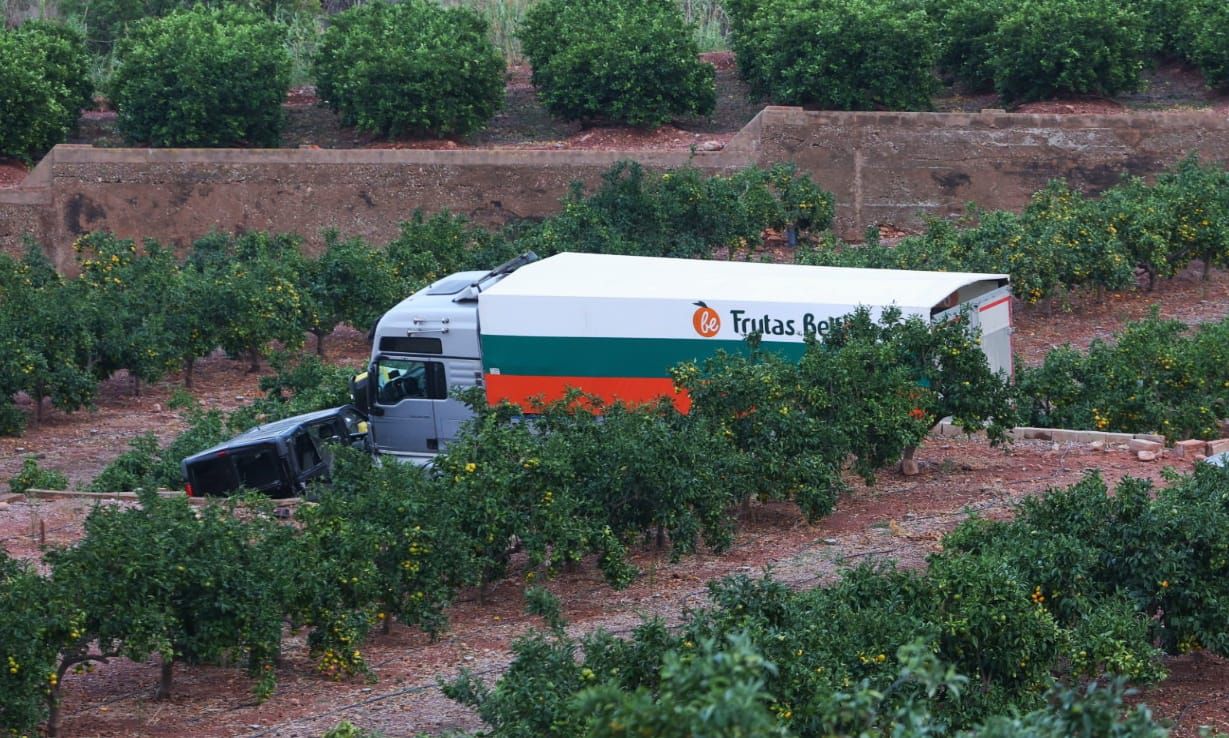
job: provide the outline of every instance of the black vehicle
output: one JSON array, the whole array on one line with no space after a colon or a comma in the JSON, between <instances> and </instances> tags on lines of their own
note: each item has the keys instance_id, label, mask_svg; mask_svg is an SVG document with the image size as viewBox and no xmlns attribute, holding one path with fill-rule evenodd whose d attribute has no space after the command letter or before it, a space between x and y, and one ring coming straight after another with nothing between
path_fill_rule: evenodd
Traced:
<instances>
[{"instance_id":1,"label":"black vehicle","mask_svg":"<svg viewBox=\"0 0 1229 738\"><path fill-rule=\"evenodd\" d=\"M329 444L333 442L363 448L366 442L367 425L365 417L350 405L296 416L255 427L223 443L181 460L181 467L187 494L194 497L226 496L243 489L261 492L273 498L295 497L301 494L310 480L327 480L330 476L332 456Z\"/></svg>"}]
</instances>

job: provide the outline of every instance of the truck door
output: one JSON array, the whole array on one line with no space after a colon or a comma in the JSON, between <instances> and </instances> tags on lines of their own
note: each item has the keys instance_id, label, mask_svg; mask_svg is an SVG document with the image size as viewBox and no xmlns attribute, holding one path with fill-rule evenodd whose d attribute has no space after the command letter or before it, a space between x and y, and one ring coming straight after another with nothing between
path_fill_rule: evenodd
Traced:
<instances>
[{"instance_id":1,"label":"truck door","mask_svg":"<svg viewBox=\"0 0 1229 738\"><path fill-rule=\"evenodd\" d=\"M435 412L436 435L439 440L439 451L446 450L448 443L456 438L462 425L468 420L473 417L473 413L465 403L452 396L453 391L482 384L482 370L481 363L478 359L448 358L445 361L445 370L444 374L447 384L445 391L446 398L437 402Z\"/></svg>"},{"instance_id":2,"label":"truck door","mask_svg":"<svg viewBox=\"0 0 1229 738\"><path fill-rule=\"evenodd\" d=\"M386 450L397 453L420 454L435 453L439 447L435 416L437 401L447 398L447 387L444 375L444 364L438 360L413 357L380 357L371 365L369 377L375 381L370 433L375 451Z\"/></svg>"}]
</instances>

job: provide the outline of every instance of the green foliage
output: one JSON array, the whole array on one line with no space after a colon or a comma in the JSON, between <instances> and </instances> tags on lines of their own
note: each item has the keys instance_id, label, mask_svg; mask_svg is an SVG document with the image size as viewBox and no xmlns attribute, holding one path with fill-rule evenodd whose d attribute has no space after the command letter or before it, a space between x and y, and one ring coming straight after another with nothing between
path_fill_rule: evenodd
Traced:
<instances>
[{"instance_id":1,"label":"green foliage","mask_svg":"<svg viewBox=\"0 0 1229 738\"><path fill-rule=\"evenodd\" d=\"M81 272L72 287L79 292L80 320L87 326L94 339L89 365L98 380L106 379L120 369L126 369L133 380L151 382L159 380L175 367L184 351L180 338L166 318L179 311L166 309L179 295L174 293L176 266L173 253L152 241L145 243L144 253L139 253L135 243L104 231L86 234L74 244Z\"/></svg>"},{"instance_id":2,"label":"green foliage","mask_svg":"<svg viewBox=\"0 0 1229 738\"><path fill-rule=\"evenodd\" d=\"M1124 681L1159 678L1154 639L1178 651L1207 647L1221 654L1226 646L1223 601L1229 549L1219 535L1229 511L1225 490L1229 471L1207 467L1153 495L1148 483L1126 479L1111 496L1097 477L1025 501L1014 521L992 522L972 519L947 537L925 573L866 566L846 572L835 585L796 592L766 576L758 580L741 575L710 584L709 607L686 612L677 630L649 620L624 639L599 631L576 640L559 623L516 641L512 666L491 686L467 672L445 686L446 695L476 708L494 737L600 735L774 735L1013 736L1124 736L1158 738L1166 733L1143 707L1124 709ZM1053 684L1058 673L1094 680L1079 688Z\"/></svg>"},{"instance_id":3,"label":"green foliage","mask_svg":"<svg viewBox=\"0 0 1229 738\"><path fill-rule=\"evenodd\" d=\"M359 5L333 17L321 41L313 67L321 99L340 115L342 124L385 136L464 136L484 126L501 106L504 97L504 61L487 37L486 21L466 7L444 8L428 0L410 0L395 4L376 2Z\"/></svg>"},{"instance_id":4,"label":"green foliage","mask_svg":"<svg viewBox=\"0 0 1229 738\"><path fill-rule=\"evenodd\" d=\"M1135 268L1144 269L1150 290L1160 278L1172 276L1198 258L1203 263L1205 280L1211 267L1229 263L1229 176L1222 166L1198 163L1192 156L1160 176L1152 186L1135 177L1105 191L1100 199L1089 198L1057 179L1033 195L1021 215L1000 211L981 211L974 208L959 222L930 219L925 234L908 237L891 247L878 243L877 234L870 234L865 245L856 248L833 241L803 247L794 256L798 263L837 266L1010 273L1014 295L1030 305L1078 287L1093 287L1100 291L1130 289L1136 285Z\"/></svg>"},{"instance_id":5,"label":"green foliage","mask_svg":"<svg viewBox=\"0 0 1229 738\"><path fill-rule=\"evenodd\" d=\"M697 170L686 168L650 174L635 162L619 162L604 174L599 189L587 198L577 186L564 202L562 211L516 239L517 251L532 250L541 256L567 251L677 257L710 257L719 249L731 257L761 242L766 228L805 234L829 227L835 212L833 197L790 164L780 164L767 169L750 167L728 176L705 177Z\"/></svg>"},{"instance_id":6,"label":"green foliage","mask_svg":"<svg viewBox=\"0 0 1229 738\"><path fill-rule=\"evenodd\" d=\"M22 460L21 470L8 481L10 492L21 494L33 489L64 490L68 488L68 479L63 473L53 469L45 469L41 467L35 457L28 456Z\"/></svg>"},{"instance_id":7,"label":"green foliage","mask_svg":"<svg viewBox=\"0 0 1229 738\"><path fill-rule=\"evenodd\" d=\"M138 490L158 490L162 485L158 475L159 453L157 438L151 433L144 433L132 439L129 444L130 448L108 464L90 484L87 490L100 493L127 492Z\"/></svg>"},{"instance_id":8,"label":"green foliage","mask_svg":"<svg viewBox=\"0 0 1229 738\"><path fill-rule=\"evenodd\" d=\"M360 370L356 367L339 364L327 364L318 357L310 355L296 355L285 352L275 352L270 359L271 375L262 376L258 384L264 396L234 411L227 419L227 425L233 432L240 432L254 425L271 422L285 418L339 406L350 402L348 381Z\"/></svg>"},{"instance_id":9,"label":"green foliage","mask_svg":"<svg viewBox=\"0 0 1229 738\"><path fill-rule=\"evenodd\" d=\"M385 626L394 618L406 625L417 626L434 637L446 626L445 612L460 586L476 582L476 572L456 520L461 512L446 487L437 484L421 470L411 465L388 463L376 466L370 457L352 449L336 449L332 485L315 506L299 508L298 520L304 530L299 538L292 615L295 622L312 626L309 644L322 672L334 678L366 670L360 647L362 637L377 621Z\"/></svg>"},{"instance_id":10,"label":"green foliage","mask_svg":"<svg viewBox=\"0 0 1229 738\"><path fill-rule=\"evenodd\" d=\"M35 421L42 420L43 399L50 397L53 406L68 411L90 406L97 392L97 380L90 372L89 360L96 340L86 323L80 320L79 294L57 274L38 245L31 242L20 262L0 254L0 301L6 307L0 314L0 394L9 403L17 392L24 392L36 402ZM12 422L12 430L20 430L22 423Z\"/></svg>"},{"instance_id":11,"label":"green foliage","mask_svg":"<svg viewBox=\"0 0 1229 738\"><path fill-rule=\"evenodd\" d=\"M1033 586L1032 598L1069 625L1089 618L1074 630L1073 667L1087 670L1099 663L1112 670L1138 677L1155 677L1158 672L1149 644L1157 643L1170 653L1204 649L1223 654L1229 647L1225 609L1213 604L1226 596L1229 547L1220 534L1229 513L1225 489L1229 471L1199 464L1194 474L1154 492L1149 482L1127 478L1111 494L1099 476L1092 474L1076 485L1025 501L1012 523L967 523L944 542L949 551L967 551L1004 560L1019 573L1019 579Z\"/></svg>"},{"instance_id":12,"label":"green foliage","mask_svg":"<svg viewBox=\"0 0 1229 738\"><path fill-rule=\"evenodd\" d=\"M258 369L258 360L267 350L270 343L276 341L286 348L296 348L302 345L304 331L308 323L308 303L302 291L307 263L301 252L299 237L256 232L230 235L216 232L196 241L191 261L204 275L211 291L196 308L218 327L217 342L233 356L247 355L252 361L252 370Z\"/></svg>"},{"instance_id":13,"label":"green foliage","mask_svg":"<svg viewBox=\"0 0 1229 738\"><path fill-rule=\"evenodd\" d=\"M463 216L453 214L445 210L428 217L420 210L416 210L409 220L400 223L398 236L387 244L385 250L398 299L408 296L431 283L457 271L486 269L506 259L483 257L489 249L492 234L472 224Z\"/></svg>"},{"instance_id":14,"label":"green foliage","mask_svg":"<svg viewBox=\"0 0 1229 738\"><path fill-rule=\"evenodd\" d=\"M383 313L404 297L396 282L392 267L385 252L373 248L360 239L341 240L336 232L327 232L325 236L325 250L317 259L309 263L303 273L306 282L302 289L308 304L307 329L317 338L316 349L319 356L324 356L324 338L341 323L346 323L362 331L370 328Z\"/></svg>"},{"instance_id":15,"label":"green foliage","mask_svg":"<svg viewBox=\"0 0 1229 738\"><path fill-rule=\"evenodd\" d=\"M1109 0L1028 0L1010 8L999 21L994 33L989 65L994 69L995 90L1007 101L1016 102L1044 99L1063 93L1110 95L1139 89L1148 41L1145 29L1145 19L1130 4Z\"/></svg>"},{"instance_id":16,"label":"green foliage","mask_svg":"<svg viewBox=\"0 0 1229 738\"><path fill-rule=\"evenodd\" d=\"M994 88L994 71L991 65L992 56L996 49L995 31L999 22L1014 4L1005 0L935 0L930 3L929 9L938 27L937 37L939 41L938 67L946 75L958 81L970 91L988 91Z\"/></svg>"},{"instance_id":17,"label":"green foliage","mask_svg":"<svg viewBox=\"0 0 1229 738\"><path fill-rule=\"evenodd\" d=\"M1184 23L1180 28L1180 38L1185 37L1189 46L1183 49L1203 74L1205 82L1209 87L1223 89L1229 85L1229 39L1224 31L1229 20L1229 9L1223 3L1206 1L1187 3Z\"/></svg>"},{"instance_id":18,"label":"green foliage","mask_svg":"<svg viewBox=\"0 0 1229 738\"><path fill-rule=\"evenodd\" d=\"M711 114L716 102L715 73L711 65L699 61L696 43L676 0L541 0L528 11L518 37L533 68L533 81L542 104L553 114L564 119L588 122L607 121L654 128L676 116Z\"/></svg>"},{"instance_id":19,"label":"green foliage","mask_svg":"<svg viewBox=\"0 0 1229 738\"><path fill-rule=\"evenodd\" d=\"M667 652L663 658L660 683L653 691L642 687L630 693L610 684L587 689L577 695L571 709L580 715L590 714L588 735L597 738L619 738L630 735L651 735L666 738L688 738L699 735L721 738L740 738L744 736L787 736L787 732L770 709L771 696L765 689L765 677L776 675L776 666L758 654L745 635L731 634L723 644L708 639L698 643L694 653Z\"/></svg>"},{"instance_id":20,"label":"green foliage","mask_svg":"<svg viewBox=\"0 0 1229 738\"><path fill-rule=\"evenodd\" d=\"M117 47L118 64L111 78L108 95L118 111L118 128L129 141L161 147L180 146L213 147L239 145L277 147L282 125L282 105L289 87L290 59L284 47L284 28L255 13L231 6L213 10L202 6L139 22Z\"/></svg>"},{"instance_id":21,"label":"green foliage","mask_svg":"<svg viewBox=\"0 0 1229 738\"><path fill-rule=\"evenodd\" d=\"M937 58L935 26L918 4L895 0L769 0L741 3L731 11L733 38L742 77L749 83L753 96L766 96L778 104L813 106L838 110L927 109L936 83L932 71Z\"/></svg>"},{"instance_id":22,"label":"green foliage","mask_svg":"<svg viewBox=\"0 0 1229 738\"><path fill-rule=\"evenodd\" d=\"M47 554L56 582L70 591L85 614L83 627L102 653L115 653L139 661L158 653L164 665L159 693L164 696L170 691L170 664L176 661L216 663L225 657L246 657L250 674L259 678L256 691L267 693L274 677L271 665L280 645L287 570L283 552L290 529L275 522L267 510L257 508L240 517L218 504L196 511L183 499L162 499L149 490L141 492L139 508L97 507L86 520L84 538L73 547Z\"/></svg>"},{"instance_id":23,"label":"green foliage","mask_svg":"<svg viewBox=\"0 0 1229 738\"><path fill-rule=\"evenodd\" d=\"M0 157L13 157L29 162L41 156L54 145L63 141L75 126L81 109L92 105L92 89L88 76L88 57L81 37L65 26L43 21L27 22L17 29L0 31L0 134Z\"/></svg>"},{"instance_id":24,"label":"green foliage","mask_svg":"<svg viewBox=\"0 0 1229 738\"><path fill-rule=\"evenodd\" d=\"M1229 414L1229 373L1225 343L1229 338L1229 321L1201 325L1192 333L1180 322L1160 319L1155 310L1149 318L1128 324L1113 340L1094 340L1085 354L1066 346L1052 350L1040 366L1019 368L1016 378L1017 392L1022 412L1033 425L1115 431L1160 433L1171 439L1190 437L1213 438L1220 436L1217 420Z\"/></svg>"},{"instance_id":25,"label":"green foliage","mask_svg":"<svg viewBox=\"0 0 1229 738\"><path fill-rule=\"evenodd\" d=\"M681 490L668 485L677 481L668 469L656 470L628 453L638 453L654 459L670 452L660 444L669 443L672 419L667 408L632 409L615 406L603 409L612 423L599 422L591 399L568 398L542 408L541 427L529 425L515 408L481 409L464 431L435 462L441 478L458 505L458 525L468 538L484 584L505 575L514 537L528 555L529 565L553 574L566 565L574 565L593 553L610 584L625 587L636 574L625 561L624 535L667 523L653 511L654 493L702 496L699 479ZM675 514L692 537L680 536L679 546L694 545L695 530L700 529L686 500L675 499ZM621 464L627 476L605 474L589 479L593 462L584 451ZM636 449L635 439L655 441L656 445ZM685 476L693 467L683 466L679 474Z\"/></svg>"},{"instance_id":26,"label":"green foliage","mask_svg":"<svg viewBox=\"0 0 1229 738\"><path fill-rule=\"evenodd\" d=\"M748 458L755 475L741 489L762 498L797 500L810 520L829 514L844 483L839 472L852 456L854 469L870 482L876 470L899 459L906 449L916 445L939 419L951 414L968 429L980 428L987 419L992 439L1000 441L1015 421L1005 378L991 374L973 336L957 323L930 324L916 317L903 319L898 308L887 309L876 319L863 307L851 315L828 318L820 335L809 335L805 344L762 343L745 356L721 356L700 366L685 365L673 371L676 384L690 393L693 416L713 422Z\"/></svg>"},{"instance_id":27,"label":"green foliage","mask_svg":"<svg viewBox=\"0 0 1229 738\"><path fill-rule=\"evenodd\" d=\"M344 720L323 734L322 738L382 738L383 734L377 731L372 731L361 729L348 721Z\"/></svg>"},{"instance_id":28,"label":"green foliage","mask_svg":"<svg viewBox=\"0 0 1229 738\"><path fill-rule=\"evenodd\" d=\"M0 621L0 724L7 735L33 735L46 717L58 679L57 665L61 642L56 607L64 607L63 618L68 619L74 611L55 597L51 583L27 564L14 560L0 547L0 610L6 614Z\"/></svg>"}]
</instances>

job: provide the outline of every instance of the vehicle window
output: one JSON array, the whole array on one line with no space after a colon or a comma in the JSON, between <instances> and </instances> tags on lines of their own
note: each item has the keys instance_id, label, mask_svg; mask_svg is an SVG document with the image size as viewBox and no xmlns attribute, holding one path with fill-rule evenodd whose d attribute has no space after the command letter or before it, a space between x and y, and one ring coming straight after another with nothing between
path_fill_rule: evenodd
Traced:
<instances>
[{"instance_id":1,"label":"vehicle window","mask_svg":"<svg viewBox=\"0 0 1229 738\"><path fill-rule=\"evenodd\" d=\"M268 447L244 450L235 455L235 465L238 473L240 486L250 489L262 489L279 482L279 467L277 458L272 448Z\"/></svg>"},{"instance_id":2,"label":"vehicle window","mask_svg":"<svg viewBox=\"0 0 1229 738\"><path fill-rule=\"evenodd\" d=\"M326 421L306 427L308 431L320 444L334 439L338 436L336 422L331 418Z\"/></svg>"},{"instance_id":3,"label":"vehicle window","mask_svg":"<svg viewBox=\"0 0 1229 738\"><path fill-rule=\"evenodd\" d=\"M357 413L351 410L347 410L341 414L341 416L345 426L346 432L349 436L355 436L362 432L360 424L364 422L364 418Z\"/></svg>"},{"instance_id":4,"label":"vehicle window","mask_svg":"<svg viewBox=\"0 0 1229 738\"><path fill-rule=\"evenodd\" d=\"M438 362L426 362L404 359L381 358L377 364L377 401L382 404L391 405L406 399L443 399L446 395L446 388L437 386L440 382L436 379L442 374L443 365Z\"/></svg>"},{"instance_id":5,"label":"vehicle window","mask_svg":"<svg viewBox=\"0 0 1229 738\"><path fill-rule=\"evenodd\" d=\"M232 471L231 460L228 456L221 456L194 462L190 468L190 472L195 493L202 495L213 495L224 494L234 490L235 484Z\"/></svg>"},{"instance_id":6,"label":"vehicle window","mask_svg":"<svg viewBox=\"0 0 1229 738\"><path fill-rule=\"evenodd\" d=\"M301 471L305 471L310 469L320 463L321 459L318 451L309 434L305 432L294 435L294 451Z\"/></svg>"}]
</instances>

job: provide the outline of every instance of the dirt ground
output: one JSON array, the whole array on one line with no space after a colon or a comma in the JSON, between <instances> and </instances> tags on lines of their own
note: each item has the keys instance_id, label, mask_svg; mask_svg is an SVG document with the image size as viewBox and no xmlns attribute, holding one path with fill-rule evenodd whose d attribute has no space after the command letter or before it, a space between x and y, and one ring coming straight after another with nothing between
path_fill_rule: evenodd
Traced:
<instances>
[{"instance_id":1,"label":"dirt ground","mask_svg":"<svg viewBox=\"0 0 1229 738\"><path fill-rule=\"evenodd\" d=\"M1004 452L979 440L934 437L918 452L922 472L914 478L886 470L872 488L856 482L833 516L809 526L791 504L756 505L742 521L736 545L723 555L700 554L674 564L651 547L634 553L643 576L626 591L611 591L591 565L550 582L577 633L599 628L625 634L647 615L677 621L684 609L703 605L707 581L735 573L758 573L769 567L775 577L801 588L830 581L842 567L866 560L893 559L905 566L921 566L940 538L972 510L984 516L1006 516L1019 498L1074 481L1096 468L1110 481L1128 475L1158 480L1164 464L1188 471L1191 461L1141 462L1123 449L1095 450L1086 445L1021 440ZM276 695L259 705L249 695L251 684L239 670L205 667L179 668L173 699L159 703L151 698L158 674L157 664L115 661L90 674L66 678L64 736L317 736L343 719L396 736L481 727L476 715L442 696L435 681L466 668L492 679L509 663L512 640L537 624L522 612L521 578L515 573L494 587L488 604L478 605L475 592L466 592L450 611L451 629L435 644L422 634L396 625L390 635L375 635L365 647L378 681L330 681L311 669L302 635L290 635ZM43 423L19 439L0 439L0 481L13 476L25 455L33 453L44 467L62 470L77 486L85 484L137 434L151 430L166 441L184 425L180 413L167 409L167 400L179 381L174 377L132 397L130 383L121 378L105 384L97 411L67 415L49 409ZM1029 363L1065 340L1079 345L1109 335L1156 304L1163 314L1196 323L1229 315L1229 274L1216 271L1205 285L1194 272L1163 282L1154 293L1128 293L1104 300L1076 294L1064 304L1017 309L1016 348ZM1176 722L1175 736L1193 738L1202 724L1229 732L1229 661L1205 653L1168 659L1171 678L1139 695L1158 714ZM19 497L0 503L0 541L12 555L37 559L40 534L50 546L75 541L92 501L28 501ZM246 374L243 364L215 354L198 367L196 394L206 407L232 408L258 394L255 375ZM327 342L328 359L361 362L368 349L362 335L344 327Z\"/></svg>"}]
</instances>

